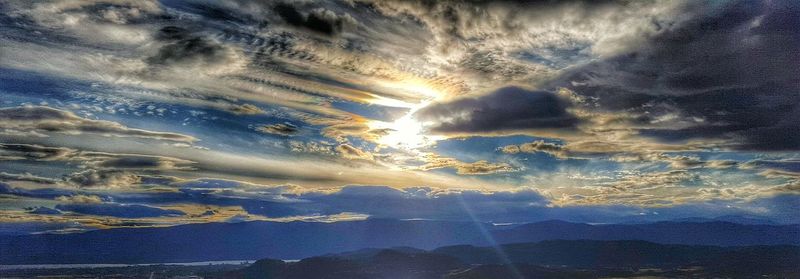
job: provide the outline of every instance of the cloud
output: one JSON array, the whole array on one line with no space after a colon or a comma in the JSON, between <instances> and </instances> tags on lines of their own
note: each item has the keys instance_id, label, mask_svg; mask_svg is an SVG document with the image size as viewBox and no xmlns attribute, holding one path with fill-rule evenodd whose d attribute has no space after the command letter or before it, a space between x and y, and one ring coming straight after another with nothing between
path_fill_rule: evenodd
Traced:
<instances>
[{"instance_id":1,"label":"cloud","mask_svg":"<svg viewBox=\"0 0 800 279\"><path fill-rule=\"evenodd\" d=\"M348 14L338 14L330 10L323 8L317 8L310 11L307 15L303 15L296 7L291 4L285 3L280 3L274 6L274 11L288 24L292 26L301 27L326 35L336 35L342 32L347 26L353 26L357 24L356 20Z\"/></svg>"},{"instance_id":2,"label":"cloud","mask_svg":"<svg viewBox=\"0 0 800 279\"><path fill-rule=\"evenodd\" d=\"M518 169L506 163L493 163L483 160L469 163L467 162L463 162L453 158L443 157L430 153L424 156L425 164L418 168L425 171L444 168L452 168L456 170L457 174L468 175L482 175L518 171Z\"/></svg>"},{"instance_id":3,"label":"cloud","mask_svg":"<svg viewBox=\"0 0 800 279\"><path fill-rule=\"evenodd\" d=\"M641 190L647 188L656 188L673 186L691 180L698 179L698 176L687 171L683 170L675 170L673 171L638 174L633 174L620 177L617 181L611 182L611 186L614 190L623 191L623 192L628 191Z\"/></svg>"},{"instance_id":4,"label":"cloud","mask_svg":"<svg viewBox=\"0 0 800 279\"><path fill-rule=\"evenodd\" d=\"M61 196L54 199L57 201L68 203L85 203L96 204L103 203L104 199L99 196L93 195L75 194L77 195Z\"/></svg>"},{"instance_id":5,"label":"cloud","mask_svg":"<svg viewBox=\"0 0 800 279\"><path fill-rule=\"evenodd\" d=\"M167 69L177 72L186 72L190 70L195 73L218 74L230 73L243 67L242 57L235 49L204 37L188 37L190 38L178 39L161 46L155 54L145 59L145 62L158 70Z\"/></svg>"},{"instance_id":6,"label":"cloud","mask_svg":"<svg viewBox=\"0 0 800 279\"><path fill-rule=\"evenodd\" d=\"M426 62L440 67L441 71L448 72L463 78L470 87L482 91L515 82L520 82L537 84L557 76L562 69L585 63L594 58L612 54L636 45L642 35L655 32L656 27L652 23L675 17L674 6L680 5L679 1L651 1L647 2L615 1L560 1L556 2L536 1L367 1L385 16L402 20L408 18L420 23L427 33L417 32L404 37L420 36L427 40L417 48L425 48Z\"/></svg>"},{"instance_id":7,"label":"cloud","mask_svg":"<svg viewBox=\"0 0 800 279\"><path fill-rule=\"evenodd\" d=\"M371 129L366 123L356 122L349 123L345 122L346 123L338 123L330 125L322 129L321 134L326 137L336 140L337 142L344 143L348 142L348 137L354 137L361 138L368 141L375 142L382 136L389 132L385 129Z\"/></svg>"},{"instance_id":8,"label":"cloud","mask_svg":"<svg viewBox=\"0 0 800 279\"><path fill-rule=\"evenodd\" d=\"M566 144L558 144L538 140L532 142L515 145L508 145L497 148L502 152L508 154L543 152L560 159L602 159L619 163L665 163L674 169L705 168L718 169L725 169L737 166L739 162L730 160L711 160L705 161L696 156L675 154L694 149L689 145L678 145L674 146L642 143L638 144L634 143L629 144L620 142L614 143L591 140L570 142Z\"/></svg>"},{"instance_id":9,"label":"cloud","mask_svg":"<svg viewBox=\"0 0 800 279\"><path fill-rule=\"evenodd\" d=\"M73 191L69 190L54 188L49 188L29 189L17 187L12 187L11 185L1 182L0 183L0 194L5 194L17 196L22 197L26 197L44 199L55 199L56 197L73 194Z\"/></svg>"},{"instance_id":10,"label":"cloud","mask_svg":"<svg viewBox=\"0 0 800 279\"><path fill-rule=\"evenodd\" d=\"M72 203L68 204L60 204L55 207L58 210L72 212L89 215L108 216L127 218L141 218L152 217L175 216L185 215L185 213L179 210L163 209L155 207L140 205L132 205L109 203L84 203L80 204L76 203Z\"/></svg>"},{"instance_id":11,"label":"cloud","mask_svg":"<svg viewBox=\"0 0 800 279\"><path fill-rule=\"evenodd\" d=\"M278 135L283 136L292 136L299 132L299 127L296 126L290 123L275 123L277 124L264 125L257 127L256 130L265 133Z\"/></svg>"},{"instance_id":12,"label":"cloud","mask_svg":"<svg viewBox=\"0 0 800 279\"><path fill-rule=\"evenodd\" d=\"M176 26L165 26L160 29L154 36L155 40L166 41L175 41L179 40L188 39L191 35L191 31L185 28L180 27Z\"/></svg>"},{"instance_id":13,"label":"cloud","mask_svg":"<svg viewBox=\"0 0 800 279\"><path fill-rule=\"evenodd\" d=\"M250 213L275 218L353 213L374 216L416 218L468 218L462 201L478 200L474 209L486 220L531 220L541 218L593 216L599 219L706 202L684 212L735 212L757 197L797 192L797 170L789 163L743 162L754 157L783 158L794 154L718 153L722 151L797 150L798 79L790 61L797 61L797 3L741 1L720 3L671 1L369 1L277 2L261 1L195 1L191 3L116 0L112 3L11 1L0 7L0 20L6 32L0 40L0 85L8 105L49 102L63 109L81 105L83 112L118 109L111 122L57 108L25 106L0 109L0 132L16 142L0 144L1 179L9 182L0 191L19 199L51 199L82 194L126 199L128 204L201 208L186 214L203 215L202 205L234 207L221 219ZM434 154L426 159L378 145L389 130L373 128L370 118L388 121L431 102L413 116L433 133L462 136L520 134L552 138L539 141L498 136L492 145L445 151L460 159ZM542 188L516 201L502 193L444 194L446 188L504 188L530 184ZM210 150L184 148L197 139L184 134L134 129L125 125L201 133ZM564 166L582 166L560 179L538 183ZM167 109L164 114L137 116L137 109L150 104ZM338 192L339 186L349 185L388 185L399 189L348 189ZM303 126L303 135L281 139L259 135L257 131L293 136ZM316 202L314 194L336 196L351 203L339 205L335 198ZM210 109L201 117L187 117L187 110ZM546 197L553 209L543 208L537 195ZM433 190L402 188L417 185L441 187ZM561 161L545 156L521 156L533 152L550 154ZM157 143L141 139L164 140L183 147ZM375 162L349 163L341 158ZM504 153L491 152L498 145Z\"/></svg>"},{"instance_id":14,"label":"cloud","mask_svg":"<svg viewBox=\"0 0 800 279\"><path fill-rule=\"evenodd\" d=\"M411 187L400 189L382 186L347 186L340 188L296 191L283 188L232 181L202 181L184 183L182 192L151 191L133 194L111 193L109 198L117 203L96 203L97 199L91 197L92 206L64 206L73 202L61 204L60 210L73 209L72 214L85 214L82 222L93 220L91 216L113 216L121 218L150 218L147 222L195 222L211 218L222 219L237 215L248 216L248 221L261 217L294 220L315 216L346 214L350 216L402 219L422 219L497 222L530 222L553 219L587 222L657 221L688 217L714 217L726 215L749 215L789 222L797 219L790 209L778 204L797 200L786 196L789 192L770 193L764 192L744 198L738 194L742 191L757 192L752 189L729 189L701 188L689 194L702 198L666 204L656 196L636 193L648 187L667 189L682 179L691 179L686 172L675 171L654 175L631 174L622 180L624 185L609 184L605 187L608 191L596 196L587 195L582 203L562 204L551 192L527 188L511 190L475 190L451 188ZM122 205L147 204L149 208L123 206ZM201 214L209 210L217 210L216 215ZM624 187L626 192L619 192L613 187ZM657 181L663 186L645 185ZM176 210L186 213L166 212L161 210ZM646 181L636 184L644 176ZM56 198L63 202L69 198ZM118 226L111 221L108 226Z\"/></svg>"},{"instance_id":15,"label":"cloud","mask_svg":"<svg viewBox=\"0 0 800 279\"><path fill-rule=\"evenodd\" d=\"M129 171L109 170L101 170L92 169L78 172L69 175L64 178L65 182L81 187L125 188L141 182L141 176Z\"/></svg>"},{"instance_id":16,"label":"cloud","mask_svg":"<svg viewBox=\"0 0 800 279\"><path fill-rule=\"evenodd\" d=\"M32 214L49 215L59 215L63 213L60 210L47 207L39 206L35 207L29 208L28 213Z\"/></svg>"},{"instance_id":17,"label":"cloud","mask_svg":"<svg viewBox=\"0 0 800 279\"><path fill-rule=\"evenodd\" d=\"M148 33L133 26L147 19L153 19L162 14L159 3L153 0L135 1L122 0L103 3L99 3L95 1L65 1L49 3L33 3L22 1L13 1L8 3L19 9L18 13L25 16L28 20L22 22L39 24L50 35L63 38L64 33L75 36L79 36L94 44L115 45L135 45L140 44L148 38Z\"/></svg>"},{"instance_id":18,"label":"cloud","mask_svg":"<svg viewBox=\"0 0 800 279\"><path fill-rule=\"evenodd\" d=\"M476 98L465 98L443 103L435 103L420 110L414 115L421 121L434 123L428 126L433 132L446 133L481 133L502 131L556 129L574 129L579 120L567 112L568 102L554 94L542 91L530 91L517 87L506 87Z\"/></svg>"},{"instance_id":19,"label":"cloud","mask_svg":"<svg viewBox=\"0 0 800 279\"><path fill-rule=\"evenodd\" d=\"M147 63L162 65L190 63L216 64L223 62L226 58L224 53L224 49L221 45L215 44L206 39L200 38L192 38L188 39L182 40L163 46L156 55L147 59Z\"/></svg>"},{"instance_id":20,"label":"cloud","mask_svg":"<svg viewBox=\"0 0 800 279\"><path fill-rule=\"evenodd\" d=\"M602 110L637 114L643 117L632 126L642 135L664 141L684 141L694 139L721 139L727 141L726 148L741 150L798 150L800 143L798 122L790 120L800 116L800 97L794 93L800 91L797 72L786 69L792 68L791 62L800 59L799 33L794 27L800 14L800 5L794 2L784 2L771 4L755 1L734 1L714 5L707 3L689 3L683 8L684 17L674 19L667 24L655 23L658 31L646 37L641 45L615 56L572 69L549 84L569 88L578 94L596 101L596 105ZM660 123L661 119L669 119L670 126Z\"/></svg>"},{"instance_id":21,"label":"cloud","mask_svg":"<svg viewBox=\"0 0 800 279\"><path fill-rule=\"evenodd\" d=\"M45 177L34 175L30 173L21 173L23 174L14 173L0 172L0 180L7 181L9 180L14 181L26 181L44 184L55 184L61 181L56 179Z\"/></svg>"},{"instance_id":22,"label":"cloud","mask_svg":"<svg viewBox=\"0 0 800 279\"><path fill-rule=\"evenodd\" d=\"M126 154L90 151L68 148L26 144L0 144L0 154L4 154L4 159L16 161L26 160L34 162L46 161L52 166L62 171L67 170L74 170L74 165L78 165L79 171L67 174L61 177L49 177L36 175L29 173L14 173L0 172L0 180L13 181L25 181L43 184L67 186L117 188L129 187L141 183L144 177L154 181L155 177L151 174L167 171L193 171L197 169L193 166L196 162L172 157L135 154Z\"/></svg>"},{"instance_id":23,"label":"cloud","mask_svg":"<svg viewBox=\"0 0 800 279\"><path fill-rule=\"evenodd\" d=\"M472 190L445 190L423 187L399 189L377 186L347 186L335 192L324 194L311 193L301 196L302 199L310 201L310 205L318 205L322 207L323 212L331 213L338 212L355 212L367 214L373 217L382 218L410 219L415 218L453 220L469 220L471 213L482 220L493 219L511 219L519 217L508 213L516 210L543 206L548 202L538 192L527 189L516 191L488 191L484 192Z\"/></svg>"},{"instance_id":24,"label":"cloud","mask_svg":"<svg viewBox=\"0 0 800 279\"><path fill-rule=\"evenodd\" d=\"M368 152L352 146L348 144L339 144L335 149L343 158L351 160L362 160L371 161L374 159L372 153Z\"/></svg>"},{"instance_id":25,"label":"cloud","mask_svg":"<svg viewBox=\"0 0 800 279\"><path fill-rule=\"evenodd\" d=\"M127 169L150 170L192 170L191 164L195 162L172 157L135 154L125 154L89 151L61 147L57 147L27 144L0 144L0 159L13 160L54 161L79 162L84 167L88 167L104 169Z\"/></svg>"},{"instance_id":26,"label":"cloud","mask_svg":"<svg viewBox=\"0 0 800 279\"><path fill-rule=\"evenodd\" d=\"M566 158L563 145L553 143L549 143L542 140L538 140L533 142L525 143L518 145L509 145L501 147L500 150L504 153L510 154L525 153L531 153L542 152L550 154L556 157L562 158Z\"/></svg>"},{"instance_id":27,"label":"cloud","mask_svg":"<svg viewBox=\"0 0 800 279\"><path fill-rule=\"evenodd\" d=\"M672 169L685 169L698 167L704 167L706 166L719 169L725 168L726 166L730 167L731 162L723 162L719 161L715 162L706 162L695 156L679 155L673 155L671 156L664 153L656 152L632 152L628 153L621 153L615 154L609 158L610 161L622 163L631 163L650 162L665 163L669 164ZM737 162L733 162L734 166Z\"/></svg>"},{"instance_id":28,"label":"cloud","mask_svg":"<svg viewBox=\"0 0 800 279\"><path fill-rule=\"evenodd\" d=\"M171 157L130 154L117 154L97 152L85 152L80 155L88 160L84 165L96 168L110 170L117 170L121 169L126 170L193 170L194 168L190 166L196 162Z\"/></svg>"},{"instance_id":29,"label":"cloud","mask_svg":"<svg viewBox=\"0 0 800 279\"><path fill-rule=\"evenodd\" d=\"M100 120L93 120L80 117L71 112L43 106L25 106L21 107L0 108L0 128L25 132L46 133L57 133L74 134L89 133L122 137L132 137L174 141L191 143L198 140L191 136L181 134L164 132L157 132L140 129L130 128L116 122Z\"/></svg>"},{"instance_id":30,"label":"cloud","mask_svg":"<svg viewBox=\"0 0 800 279\"><path fill-rule=\"evenodd\" d=\"M32 144L20 144L0 143L0 160L37 160L42 161L61 160L75 153L74 149L62 147L50 147Z\"/></svg>"},{"instance_id":31,"label":"cloud","mask_svg":"<svg viewBox=\"0 0 800 279\"><path fill-rule=\"evenodd\" d=\"M243 104L239 105L234 105L228 108L229 111L235 114L240 115L252 115L263 114L264 112L263 110L256 106L251 104Z\"/></svg>"},{"instance_id":32,"label":"cloud","mask_svg":"<svg viewBox=\"0 0 800 279\"><path fill-rule=\"evenodd\" d=\"M739 164L737 161L727 160L712 160L707 162L706 166L713 169L725 169L737 166Z\"/></svg>"},{"instance_id":33,"label":"cloud","mask_svg":"<svg viewBox=\"0 0 800 279\"><path fill-rule=\"evenodd\" d=\"M462 163L457 165L456 168L458 174L478 175L487 174L501 173L506 172L513 172L518 170L506 163L491 163L484 160L474 162L470 163Z\"/></svg>"},{"instance_id":34,"label":"cloud","mask_svg":"<svg viewBox=\"0 0 800 279\"><path fill-rule=\"evenodd\" d=\"M747 169L754 168L761 168L777 170L791 172L800 172L800 160L792 159L769 160L763 159L759 159L755 160L752 160L745 163L739 167Z\"/></svg>"},{"instance_id":35,"label":"cloud","mask_svg":"<svg viewBox=\"0 0 800 279\"><path fill-rule=\"evenodd\" d=\"M292 140L288 142L288 147L291 152L313 153L320 154L333 155L333 147L329 144L312 141L306 142Z\"/></svg>"}]
</instances>

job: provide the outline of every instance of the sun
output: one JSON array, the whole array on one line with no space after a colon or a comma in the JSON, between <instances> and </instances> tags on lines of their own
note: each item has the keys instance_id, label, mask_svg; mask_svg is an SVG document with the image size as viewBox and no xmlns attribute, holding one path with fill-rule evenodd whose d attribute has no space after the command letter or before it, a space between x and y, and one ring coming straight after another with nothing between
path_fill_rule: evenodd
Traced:
<instances>
[{"instance_id":1,"label":"sun","mask_svg":"<svg viewBox=\"0 0 800 279\"><path fill-rule=\"evenodd\" d=\"M430 104L430 101L419 104L411 109L402 117L392 122L374 121L369 124L374 129L388 129L387 133L378 139L378 143L390 147L409 150L415 149L431 145L444 137L426 134L425 124L414 118L414 113Z\"/></svg>"},{"instance_id":2,"label":"sun","mask_svg":"<svg viewBox=\"0 0 800 279\"><path fill-rule=\"evenodd\" d=\"M444 139L444 136L431 135L427 134L426 128L426 123L421 122L414 117L415 113L421 109L429 105L442 96L440 93L422 84L405 82L407 83L396 84L390 87L409 93L412 93L424 99L418 103L409 103L395 100L377 99L375 104L393 104L399 107L406 107L410 109L401 117L392 122L376 121L370 121L369 126L373 129L384 129L389 131L385 134L378 139L378 143L382 145L399 149L412 150L431 145L440 140Z\"/></svg>"}]
</instances>

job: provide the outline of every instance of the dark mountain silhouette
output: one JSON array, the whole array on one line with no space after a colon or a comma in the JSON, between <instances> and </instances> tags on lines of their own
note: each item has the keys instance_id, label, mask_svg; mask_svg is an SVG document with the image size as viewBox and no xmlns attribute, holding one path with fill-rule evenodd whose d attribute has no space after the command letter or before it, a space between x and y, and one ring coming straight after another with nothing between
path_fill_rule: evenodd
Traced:
<instances>
[{"instance_id":1,"label":"dark mountain silhouette","mask_svg":"<svg viewBox=\"0 0 800 279\"><path fill-rule=\"evenodd\" d=\"M720 217L711 218L693 217L671 220L671 222L692 222L696 223L717 222L725 222L741 224L750 225L779 225L779 224L770 220L747 216L730 215L718 216Z\"/></svg>"},{"instance_id":2,"label":"dark mountain silhouette","mask_svg":"<svg viewBox=\"0 0 800 279\"><path fill-rule=\"evenodd\" d=\"M517 226L495 226L465 222L425 221L410 221L371 219L362 221L327 223L295 222L284 223L274 222L213 223L185 225L161 228L133 228L101 230L72 234L49 234L14 236L0 236L0 264L108 263L143 263L257 259L262 258L297 259L320 255L370 248L384 248L402 246L424 249L463 244L488 247L491 243L515 243L562 239L567 240L587 239L594 240L643 240L657 243L730 246L800 244L800 225L746 225L723 222L665 222L649 224L593 225L555 221L548 221Z\"/></svg>"},{"instance_id":3,"label":"dark mountain silhouette","mask_svg":"<svg viewBox=\"0 0 800 279\"><path fill-rule=\"evenodd\" d=\"M371 249L305 259L298 262L286 262L268 259L259 261L240 271L226 273L221 277L236 278L437 278L580 278L649 276L755 278L765 275L786 278L800 275L800 246L759 246L733 247L668 245L639 241L574 241L558 240L535 243L526 243L503 245L496 247L478 247L465 245L442 247L429 252L416 250Z\"/></svg>"},{"instance_id":4,"label":"dark mountain silhouette","mask_svg":"<svg viewBox=\"0 0 800 279\"><path fill-rule=\"evenodd\" d=\"M465 267L458 259L445 255L425 252L411 253L386 249L365 257L352 258L335 256L317 257L308 258L295 263L286 263L282 261L269 259L257 261L249 267L239 272L232 273L224 277L265 278L380 278L441 278L443 274Z\"/></svg>"},{"instance_id":5,"label":"dark mountain silhouette","mask_svg":"<svg viewBox=\"0 0 800 279\"><path fill-rule=\"evenodd\" d=\"M494 231L493 236L501 243L508 243L538 241L555 239L574 240L582 239L603 240L642 240L660 243L673 244L729 246L795 244L800 243L800 225L748 225L726 222L715 221L707 222L661 222L645 224L624 224L592 225L553 220L523 225L511 229Z\"/></svg>"}]
</instances>

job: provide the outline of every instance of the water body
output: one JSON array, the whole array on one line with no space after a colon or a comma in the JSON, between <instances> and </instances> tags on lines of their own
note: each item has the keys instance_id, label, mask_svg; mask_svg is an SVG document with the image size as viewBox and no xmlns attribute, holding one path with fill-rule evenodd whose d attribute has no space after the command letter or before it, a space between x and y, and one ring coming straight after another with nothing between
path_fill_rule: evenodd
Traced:
<instances>
[{"instance_id":1,"label":"water body","mask_svg":"<svg viewBox=\"0 0 800 279\"><path fill-rule=\"evenodd\" d=\"M214 265L245 265L253 263L256 260L228 260L226 261L208 261L196 262L174 263L155 263L133 264L44 264L22 265L0 265L0 270L9 270L32 269L49 269L72 268L93 268L116 267L144 266L161 265L195 266ZM288 263L294 260L286 260Z\"/></svg>"}]
</instances>

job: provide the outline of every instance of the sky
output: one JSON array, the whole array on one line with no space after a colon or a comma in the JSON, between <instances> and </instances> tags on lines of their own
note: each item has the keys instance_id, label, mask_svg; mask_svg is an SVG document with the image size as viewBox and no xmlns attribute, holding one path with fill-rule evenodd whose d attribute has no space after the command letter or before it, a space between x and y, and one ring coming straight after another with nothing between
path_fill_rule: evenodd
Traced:
<instances>
[{"instance_id":1,"label":"sky","mask_svg":"<svg viewBox=\"0 0 800 279\"><path fill-rule=\"evenodd\" d=\"M9 0L0 2L0 233L76 232L96 229L260 220L330 222L379 218L523 223L552 219L596 223L659 221L693 217L746 216L781 223L800 223L800 28L800 3L793 1L376 1L368 0L300 1L106 0L44 1Z\"/></svg>"}]
</instances>

